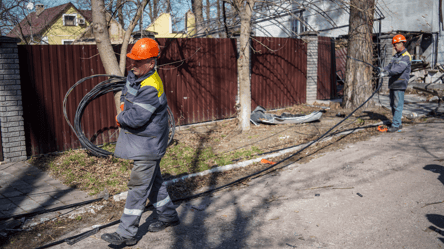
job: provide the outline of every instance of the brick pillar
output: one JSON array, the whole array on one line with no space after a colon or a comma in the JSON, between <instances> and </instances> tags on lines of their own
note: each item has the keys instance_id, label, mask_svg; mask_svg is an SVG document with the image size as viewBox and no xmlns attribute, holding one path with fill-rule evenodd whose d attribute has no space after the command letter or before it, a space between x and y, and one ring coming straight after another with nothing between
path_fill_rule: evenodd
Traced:
<instances>
[{"instance_id":1,"label":"brick pillar","mask_svg":"<svg viewBox=\"0 0 444 249\"><path fill-rule=\"evenodd\" d=\"M0 115L1 139L3 150L4 161L9 162L26 160L27 158L25 142L25 138L23 112L20 79L20 75L17 43L21 40L2 36L0 36Z\"/></svg>"},{"instance_id":2,"label":"brick pillar","mask_svg":"<svg viewBox=\"0 0 444 249\"><path fill-rule=\"evenodd\" d=\"M318 37L316 32L309 31L311 32L305 32L302 34L302 38L307 44L307 71L306 94L306 103L310 103L314 102L317 98L317 83L318 51Z\"/></svg>"}]
</instances>

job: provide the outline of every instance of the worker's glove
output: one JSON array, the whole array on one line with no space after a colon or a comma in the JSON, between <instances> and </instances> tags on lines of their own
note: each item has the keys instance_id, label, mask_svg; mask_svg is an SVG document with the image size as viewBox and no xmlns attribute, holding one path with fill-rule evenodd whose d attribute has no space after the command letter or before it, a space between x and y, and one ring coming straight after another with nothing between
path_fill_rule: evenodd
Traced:
<instances>
[{"instance_id":1,"label":"worker's glove","mask_svg":"<svg viewBox=\"0 0 444 249\"><path fill-rule=\"evenodd\" d=\"M124 111L124 103L121 103L120 107L121 111Z\"/></svg>"},{"instance_id":2,"label":"worker's glove","mask_svg":"<svg viewBox=\"0 0 444 249\"><path fill-rule=\"evenodd\" d=\"M118 128L119 127L121 126L117 119L117 114L115 118Z\"/></svg>"},{"instance_id":3,"label":"worker's glove","mask_svg":"<svg viewBox=\"0 0 444 249\"><path fill-rule=\"evenodd\" d=\"M378 68L379 70L379 77L385 77L389 75L388 71L387 71L382 68Z\"/></svg>"}]
</instances>

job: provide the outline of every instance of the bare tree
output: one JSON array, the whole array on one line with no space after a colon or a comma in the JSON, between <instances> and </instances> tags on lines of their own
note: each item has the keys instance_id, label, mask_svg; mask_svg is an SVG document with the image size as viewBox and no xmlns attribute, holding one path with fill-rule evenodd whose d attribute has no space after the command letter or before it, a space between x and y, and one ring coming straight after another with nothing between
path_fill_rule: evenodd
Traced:
<instances>
[{"instance_id":1,"label":"bare tree","mask_svg":"<svg viewBox=\"0 0 444 249\"><path fill-rule=\"evenodd\" d=\"M349 37L347 55L350 57L358 59L368 63L372 65L373 50L372 46L373 42L372 39L373 19L375 7L375 3L374 0L351 0L350 5L350 18ZM363 63L357 63L349 58L348 57L346 65L346 71L343 102L343 107L348 108L355 108L366 100L371 94L373 90L372 83L372 68ZM375 105L371 100L367 104L367 106Z\"/></svg>"},{"instance_id":2,"label":"bare tree","mask_svg":"<svg viewBox=\"0 0 444 249\"><path fill-rule=\"evenodd\" d=\"M111 45L105 13L106 11L104 0L92 0L91 3L93 24L92 22L93 31L101 59L107 74L120 75L124 75L124 72L126 64L126 54L131 34L142 14L149 0L144 0L138 5L136 14L130 23L125 33L120 53L120 65L118 63ZM120 113L120 98L121 92L114 94L114 96L117 113Z\"/></svg>"},{"instance_id":3,"label":"bare tree","mask_svg":"<svg viewBox=\"0 0 444 249\"><path fill-rule=\"evenodd\" d=\"M251 89L250 66L250 60L251 52L250 45L251 23L252 15L255 3L256 0L235 0L234 4L240 15L241 19L240 35L239 44L238 72L239 76L239 102L240 106L238 111L239 127L242 131L246 131L250 129L251 100Z\"/></svg>"},{"instance_id":4,"label":"bare tree","mask_svg":"<svg viewBox=\"0 0 444 249\"><path fill-rule=\"evenodd\" d=\"M4 35L10 32L15 26L19 24L22 19L26 18L27 14L26 6L27 2L26 0L18 0L14 1L4 0L0 0L0 35ZM24 36L20 36L20 34L16 34L21 38Z\"/></svg>"},{"instance_id":5,"label":"bare tree","mask_svg":"<svg viewBox=\"0 0 444 249\"><path fill-rule=\"evenodd\" d=\"M204 23L203 12L202 8L203 8L202 0L191 0L192 4L192 10L195 15L196 21L196 36L200 36L203 34L204 28L203 29Z\"/></svg>"}]
</instances>

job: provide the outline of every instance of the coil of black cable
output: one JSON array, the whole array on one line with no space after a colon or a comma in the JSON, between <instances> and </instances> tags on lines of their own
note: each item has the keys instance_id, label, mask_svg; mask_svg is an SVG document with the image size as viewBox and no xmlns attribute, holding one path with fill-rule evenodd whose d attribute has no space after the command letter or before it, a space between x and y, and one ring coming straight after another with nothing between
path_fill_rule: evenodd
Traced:
<instances>
[{"instance_id":1,"label":"coil of black cable","mask_svg":"<svg viewBox=\"0 0 444 249\"><path fill-rule=\"evenodd\" d=\"M93 75L82 79L75 83L67 92L64 98L63 105L63 110L64 116L68 124L78 138L82 146L86 149L92 154L99 157L105 157L114 154L106 150L100 148L92 143L85 135L82 129L81 120L85 110L86 106L95 99L100 97L108 93L121 91L124 87L126 83L126 77L113 75L105 75ZM76 110L74 120L74 127L68 118L66 107L67 98L74 88L82 83L96 77L108 77L108 79L99 83L89 92L85 95L79 103ZM175 131L175 127L174 116L171 111L170 107L167 107L168 114L169 136L168 141L168 145L170 145L173 139Z\"/></svg>"}]
</instances>

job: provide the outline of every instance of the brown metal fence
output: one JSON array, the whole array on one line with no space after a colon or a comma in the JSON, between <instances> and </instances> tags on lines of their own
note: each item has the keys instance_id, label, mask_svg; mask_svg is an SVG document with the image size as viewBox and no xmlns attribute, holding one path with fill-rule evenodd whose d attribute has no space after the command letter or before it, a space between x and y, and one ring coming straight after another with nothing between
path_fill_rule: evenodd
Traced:
<instances>
[{"instance_id":1,"label":"brown metal fence","mask_svg":"<svg viewBox=\"0 0 444 249\"><path fill-rule=\"evenodd\" d=\"M335 60L334 39L329 37L318 37L318 71L317 80L318 78L317 87L317 99L323 100L324 99L330 99L336 97L336 89L335 66Z\"/></svg>"},{"instance_id":2,"label":"brown metal fence","mask_svg":"<svg viewBox=\"0 0 444 249\"><path fill-rule=\"evenodd\" d=\"M253 37L252 42L253 51L252 62L251 84L252 108L254 108L258 105L270 109L281 108L291 106L296 104L305 103L306 99L307 52L307 46L302 40L290 38Z\"/></svg>"},{"instance_id":3,"label":"brown metal fence","mask_svg":"<svg viewBox=\"0 0 444 249\"><path fill-rule=\"evenodd\" d=\"M62 103L67 90L77 81L88 76L105 73L95 45L20 45L19 53L26 141L28 155L34 155L80 147L80 143L64 119ZM161 47L158 72L163 80L168 102L176 118L176 122L180 125L227 118L235 115L235 101L237 94L237 86L236 39L205 39L193 38L191 39L157 39ZM307 45L301 40L289 38L266 38L254 37L252 45L255 52L252 58L252 107L259 105L269 108L280 108L306 102ZM88 105L82 118L82 127L87 137L97 144L116 141L118 134L114 118L116 114L112 92L97 99ZM68 98L67 109L69 119L73 121L76 109L82 97L104 78L95 78L75 88ZM114 51L120 51L119 46Z\"/></svg>"},{"instance_id":4,"label":"brown metal fence","mask_svg":"<svg viewBox=\"0 0 444 249\"><path fill-rule=\"evenodd\" d=\"M76 136L69 127L64 118L62 105L64 97L67 91L74 83L82 78L96 74L105 74L95 45L76 45L72 46L56 45L24 45L18 46L21 77L26 142L28 156L80 147L80 144ZM97 99L88 105L82 119L82 126L87 137L96 144L102 144L107 142L116 141L117 129L114 119L116 114L112 92L105 96ZM73 122L75 111L80 100L97 84L105 79L96 78L81 84L70 94L67 103L68 118Z\"/></svg>"},{"instance_id":5,"label":"brown metal fence","mask_svg":"<svg viewBox=\"0 0 444 249\"><path fill-rule=\"evenodd\" d=\"M64 119L62 105L64 96L69 88L77 81L88 76L105 73L98 52L96 45L31 45L19 46L19 54L24 112L26 142L28 155L34 155L80 147L80 143ZM226 39L158 39L162 52L159 62L159 74L163 80L168 101L178 124L187 124L232 117L235 113L235 98L237 90L236 44L234 40ZM95 100L88 105L82 118L82 127L87 137L96 144L116 141L118 134L114 118L116 114L113 95L111 93ZM68 116L72 123L79 102L93 87L106 78L95 78L80 85L70 94L67 103ZM121 49L116 47L116 52Z\"/></svg>"},{"instance_id":6,"label":"brown metal fence","mask_svg":"<svg viewBox=\"0 0 444 249\"><path fill-rule=\"evenodd\" d=\"M236 52L236 41L233 39L205 39L199 38L177 39L162 39L157 39L161 47L161 54L158 71L164 82L169 105L173 112L178 124L188 124L207 121L227 118L235 115L235 98L237 94L237 75Z\"/></svg>"}]
</instances>

